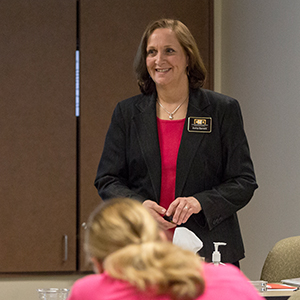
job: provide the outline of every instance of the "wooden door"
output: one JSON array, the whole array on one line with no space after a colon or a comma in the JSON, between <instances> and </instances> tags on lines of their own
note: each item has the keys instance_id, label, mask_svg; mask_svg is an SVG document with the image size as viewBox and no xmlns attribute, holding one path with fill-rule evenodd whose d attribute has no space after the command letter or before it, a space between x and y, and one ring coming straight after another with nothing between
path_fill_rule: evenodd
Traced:
<instances>
[{"instance_id":1,"label":"wooden door","mask_svg":"<svg viewBox=\"0 0 300 300\"><path fill-rule=\"evenodd\" d=\"M101 199L93 185L107 130L109 125L112 112L117 102L134 95L140 93L133 72L133 60L143 32L150 21L164 17L179 19L188 26L196 40L208 71L209 75L206 87L213 89L213 11L213 0L152 0L148 1L134 0L85 0L80 2L80 93L81 97L80 134L80 224L84 224L93 208L100 203ZM84 271L87 267L83 251L81 251L80 262L80 269ZM85 228L81 227L81 238Z\"/></svg>"},{"instance_id":2,"label":"wooden door","mask_svg":"<svg viewBox=\"0 0 300 300\"><path fill-rule=\"evenodd\" d=\"M76 41L76 0L0 0L0 26L1 30L0 49L0 130L1 134L0 155L0 198L0 272L35 272L76 270L76 122L74 105L75 77L74 73Z\"/></svg>"}]
</instances>

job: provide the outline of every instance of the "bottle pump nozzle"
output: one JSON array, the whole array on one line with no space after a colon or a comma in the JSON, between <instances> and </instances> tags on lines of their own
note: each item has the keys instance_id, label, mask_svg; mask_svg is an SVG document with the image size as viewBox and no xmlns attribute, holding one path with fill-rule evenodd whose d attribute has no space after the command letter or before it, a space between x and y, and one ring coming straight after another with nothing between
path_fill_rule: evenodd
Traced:
<instances>
[{"instance_id":1,"label":"bottle pump nozzle","mask_svg":"<svg viewBox=\"0 0 300 300\"><path fill-rule=\"evenodd\" d=\"M224 242L213 242L215 249L212 255L212 261L215 265L219 265L221 262L221 254L218 250L218 246L224 245L225 247L226 243Z\"/></svg>"}]
</instances>

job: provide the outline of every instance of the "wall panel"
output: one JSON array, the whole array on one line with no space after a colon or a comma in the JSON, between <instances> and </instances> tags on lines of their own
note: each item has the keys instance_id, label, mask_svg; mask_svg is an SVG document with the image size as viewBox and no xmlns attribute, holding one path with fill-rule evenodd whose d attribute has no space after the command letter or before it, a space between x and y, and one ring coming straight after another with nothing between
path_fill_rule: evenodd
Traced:
<instances>
[{"instance_id":1,"label":"wall panel","mask_svg":"<svg viewBox=\"0 0 300 300\"><path fill-rule=\"evenodd\" d=\"M0 204L0 272L70 271L76 269L76 132L76 120L74 112L74 58L76 30L76 1L44 0L3 0L0 4L0 25L1 31L0 54L0 127L1 133L0 156L1 173L0 180L1 197ZM63 235L68 235L68 260L63 262L64 248Z\"/></svg>"}]
</instances>

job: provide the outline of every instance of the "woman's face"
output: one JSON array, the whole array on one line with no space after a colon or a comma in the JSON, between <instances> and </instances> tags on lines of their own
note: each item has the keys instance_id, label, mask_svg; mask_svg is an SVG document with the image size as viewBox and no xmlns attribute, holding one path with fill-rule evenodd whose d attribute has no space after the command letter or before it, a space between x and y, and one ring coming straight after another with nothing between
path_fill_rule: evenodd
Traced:
<instances>
[{"instance_id":1,"label":"woman's face","mask_svg":"<svg viewBox=\"0 0 300 300\"><path fill-rule=\"evenodd\" d=\"M156 29L150 36L148 40L146 52L147 52L146 63L148 72L158 88L160 86L165 87L175 87L186 82L187 79L186 68L188 65L188 58L184 50L177 39L176 34L170 29L165 28L161 29Z\"/></svg>"}]
</instances>

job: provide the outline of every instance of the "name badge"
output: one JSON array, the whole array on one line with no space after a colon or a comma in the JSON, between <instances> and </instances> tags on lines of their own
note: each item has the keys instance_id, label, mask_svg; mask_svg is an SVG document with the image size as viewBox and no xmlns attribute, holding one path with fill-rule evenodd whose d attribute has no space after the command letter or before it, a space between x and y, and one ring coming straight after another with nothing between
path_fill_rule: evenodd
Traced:
<instances>
[{"instance_id":1,"label":"name badge","mask_svg":"<svg viewBox=\"0 0 300 300\"><path fill-rule=\"evenodd\" d=\"M211 133L212 129L212 118L210 117L189 117L188 120L188 130L189 132L206 133Z\"/></svg>"}]
</instances>

